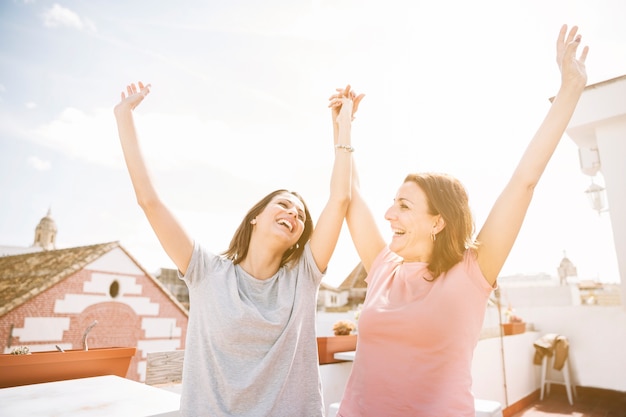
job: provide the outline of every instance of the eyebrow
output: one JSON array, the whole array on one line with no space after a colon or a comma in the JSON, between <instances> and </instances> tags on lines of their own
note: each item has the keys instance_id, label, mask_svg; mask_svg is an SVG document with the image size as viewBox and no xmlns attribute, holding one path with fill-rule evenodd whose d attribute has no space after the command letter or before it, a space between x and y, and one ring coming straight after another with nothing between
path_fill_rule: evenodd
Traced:
<instances>
[{"instance_id":1,"label":"eyebrow","mask_svg":"<svg viewBox=\"0 0 626 417\"><path fill-rule=\"evenodd\" d=\"M394 199L399 202L407 202L411 204L412 204L414 203L410 200L406 198L402 197Z\"/></svg>"}]
</instances>

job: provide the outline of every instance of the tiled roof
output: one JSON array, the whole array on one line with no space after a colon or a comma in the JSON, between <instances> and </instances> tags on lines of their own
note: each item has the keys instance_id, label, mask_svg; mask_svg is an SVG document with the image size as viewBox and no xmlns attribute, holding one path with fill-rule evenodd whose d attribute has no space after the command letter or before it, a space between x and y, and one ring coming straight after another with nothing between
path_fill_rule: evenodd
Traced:
<instances>
[{"instance_id":1,"label":"tiled roof","mask_svg":"<svg viewBox=\"0 0 626 417\"><path fill-rule=\"evenodd\" d=\"M0 256L0 317L44 291L68 277L115 248L120 247L119 242L111 242L95 245L9 256Z\"/></svg>"},{"instance_id":2,"label":"tiled roof","mask_svg":"<svg viewBox=\"0 0 626 417\"><path fill-rule=\"evenodd\" d=\"M339 286L338 289L345 290L361 288L365 289L367 286L365 279L367 277L367 273L364 268L362 263L360 261L359 263L348 276Z\"/></svg>"}]
</instances>

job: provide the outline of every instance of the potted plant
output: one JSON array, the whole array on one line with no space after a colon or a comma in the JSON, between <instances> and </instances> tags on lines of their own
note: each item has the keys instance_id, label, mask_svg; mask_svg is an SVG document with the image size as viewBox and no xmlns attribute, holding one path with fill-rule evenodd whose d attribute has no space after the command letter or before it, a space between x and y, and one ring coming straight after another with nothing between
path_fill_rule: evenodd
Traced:
<instances>
[{"instance_id":1,"label":"potted plant","mask_svg":"<svg viewBox=\"0 0 626 417\"><path fill-rule=\"evenodd\" d=\"M357 335L351 333L356 329L356 325L352 322L348 320L340 320L333 324L333 330L334 336L320 337L317 338L319 361L320 365L325 364L343 362L334 358L335 352L353 351L356 349Z\"/></svg>"},{"instance_id":2,"label":"potted plant","mask_svg":"<svg viewBox=\"0 0 626 417\"><path fill-rule=\"evenodd\" d=\"M9 354L0 354L0 388L88 377L108 375L126 376L130 362L136 351L135 347L92 348L79 350L69 350L65 351L60 348L56 351L32 352L26 347L18 347Z\"/></svg>"},{"instance_id":3,"label":"potted plant","mask_svg":"<svg viewBox=\"0 0 626 417\"><path fill-rule=\"evenodd\" d=\"M335 336L343 336L350 335L356 328L355 324L352 322L348 320L340 320L336 322L335 322L333 326L333 332Z\"/></svg>"},{"instance_id":4,"label":"potted plant","mask_svg":"<svg viewBox=\"0 0 626 417\"><path fill-rule=\"evenodd\" d=\"M507 318L507 322L502 324L503 333L506 335L512 335L517 334L524 333L526 328L526 324L521 317L516 315L511 307L506 310L505 314Z\"/></svg>"}]
</instances>

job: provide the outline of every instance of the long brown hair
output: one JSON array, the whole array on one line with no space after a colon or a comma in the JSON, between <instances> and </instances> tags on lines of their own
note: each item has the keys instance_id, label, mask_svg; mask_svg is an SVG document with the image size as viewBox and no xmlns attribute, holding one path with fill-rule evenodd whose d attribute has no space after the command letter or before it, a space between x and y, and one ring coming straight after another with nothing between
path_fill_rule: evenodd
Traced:
<instances>
[{"instance_id":1,"label":"long brown hair","mask_svg":"<svg viewBox=\"0 0 626 417\"><path fill-rule=\"evenodd\" d=\"M423 190L427 198L429 214L434 215L441 215L445 223L445 227L437 234L428 268L435 280L442 272L446 272L462 260L465 251L469 248L475 248L476 244L473 240L475 229L474 222L469 204L469 200L466 190L459 180L447 174L435 173L416 173L407 175L404 182L410 181L415 183Z\"/></svg>"},{"instance_id":2,"label":"long brown hair","mask_svg":"<svg viewBox=\"0 0 626 417\"><path fill-rule=\"evenodd\" d=\"M221 253L236 264L242 262L247 255L253 228L251 221L261 213L272 200L276 196L282 194L291 194L298 198L302 203L304 207L305 215L304 229L302 234L296 244L290 248L283 254L280 267L292 261L299 259L304 250L304 246L312 234L314 225L308 208L304 200L298 193L284 189L278 189L268 194L258 202L247 212L232 238L228 249Z\"/></svg>"}]
</instances>

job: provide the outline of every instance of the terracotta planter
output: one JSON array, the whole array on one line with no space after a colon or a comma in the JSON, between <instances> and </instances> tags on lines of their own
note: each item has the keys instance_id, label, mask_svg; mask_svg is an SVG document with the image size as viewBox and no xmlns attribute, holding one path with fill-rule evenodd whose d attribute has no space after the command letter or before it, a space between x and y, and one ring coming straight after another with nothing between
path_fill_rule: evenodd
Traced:
<instances>
[{"instance_id":1,"label":"terracotta planter","mask_svg":"<svg viewBox=\"0 0 626 417\"><path fill-rule=\"evenodd\" d=\"M343 362L343 361L335 359L333 355L337 352L349 351L353 351L356 349L357 335L346 335L344 336L339 336L317 337L318 352L320 365L325 364Z\"/></svg>"},{"instance_id":2,"label":"terracotta planter","mask_svg":"<svg viewBox=\"0 0 626 417\"><path fill-rule=\"evenodd\" d=\"M526 323L522 322L515 322L511 323L503 323L502 326L504 335L513 335L517 334L524 333L526 328Z\"/></svg>"},{"instance_id":3,"label":"terracotta planter","mask_svg":"<svg viewBox=\"0 0 626 417\"><path fill-rule=\"evenodd\" d=\"M96 376L113 375L125 377L132 358L136 351L135 347L124 348L120 347L112 348L94 348L87 351L81 350L35 352L28 355L20 355L4 354L0 355L0 388Z\"/></svg>"}]
</instances>

